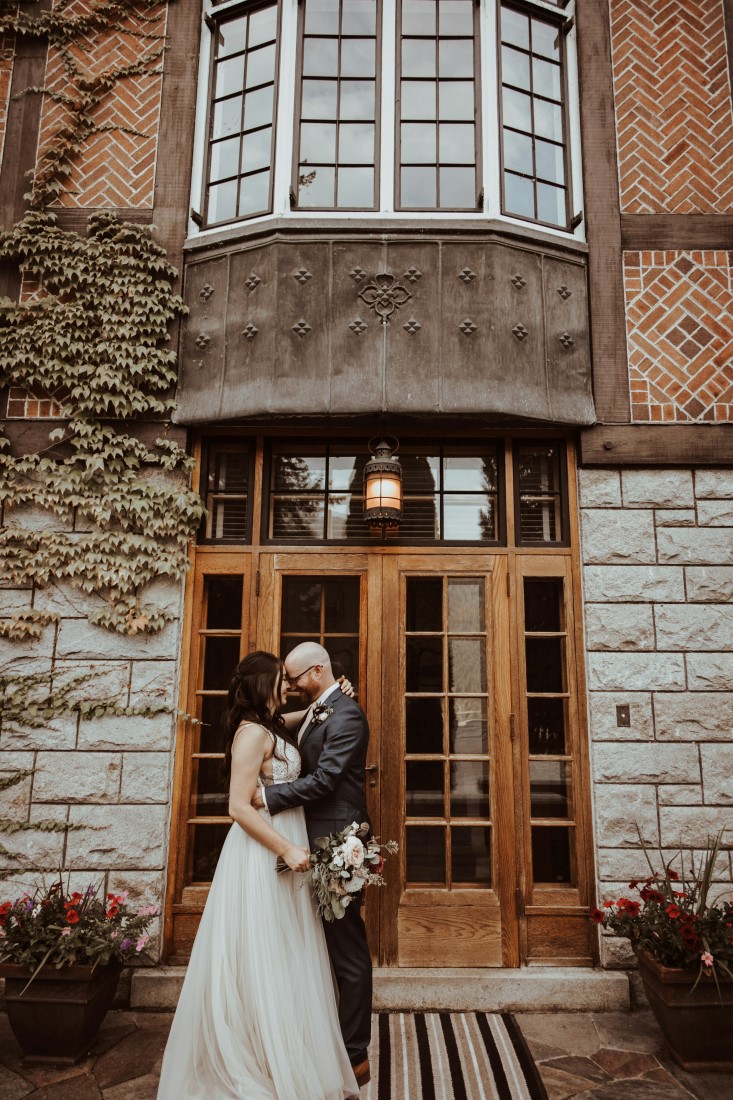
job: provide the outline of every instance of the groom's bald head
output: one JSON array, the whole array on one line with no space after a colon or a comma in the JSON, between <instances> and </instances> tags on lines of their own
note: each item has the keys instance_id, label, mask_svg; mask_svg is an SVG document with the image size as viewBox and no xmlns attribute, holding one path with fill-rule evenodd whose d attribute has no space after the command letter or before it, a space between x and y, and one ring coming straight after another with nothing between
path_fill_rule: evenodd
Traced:
<instances>
[{"instance_id":1,"label":"groom's bald head","mask_svg":"<svg viewBox=\"0 0 733 1100\"><path fill-rule=\"evenodd\" d=\"M318 643L309 641L300 644L290 651L284 661L285 673L291 688L298 691L309 703L315 700L330 686L335 683L329 654L325 648Z\"/></svg>"}]
</instances>

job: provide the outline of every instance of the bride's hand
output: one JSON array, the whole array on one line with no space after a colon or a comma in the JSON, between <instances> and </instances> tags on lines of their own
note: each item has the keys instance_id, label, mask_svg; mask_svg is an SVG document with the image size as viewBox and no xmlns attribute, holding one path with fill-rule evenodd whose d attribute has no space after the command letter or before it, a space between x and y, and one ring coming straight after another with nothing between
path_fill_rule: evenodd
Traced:
<instances>
[{"instance_id":1,"label":"bride's hand","mask_svg":"<svg viewBox=\"0 0 733 1100\"><path fill-rule=\"evenodd\" d=\"M282 857L292 871L299 872L307 871L310 867L310 852L307 848L295 845L292 845L284 852Z\"/></svg>"},{"instance_id":2,"label":"bride's hand","mask_svg":"<svg viewBox=\"0 0 733 1100\"><path fill-rule=\"evenodd\" d=\"M355 692L351 681L342 675L338 679L338 683L343 694L344 694L351 698L355 698Z\"/></svg>"}]
</instances>

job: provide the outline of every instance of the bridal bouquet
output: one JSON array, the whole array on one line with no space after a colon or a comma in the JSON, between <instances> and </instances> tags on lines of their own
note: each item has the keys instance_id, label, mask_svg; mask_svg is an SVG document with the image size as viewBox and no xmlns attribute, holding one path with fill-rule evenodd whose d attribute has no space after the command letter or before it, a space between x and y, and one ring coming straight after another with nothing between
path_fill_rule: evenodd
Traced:
<instances>
[{"instance_id":1,"label":"bridal bouquet","mask_svg":"<svg viewBox=\"0 0 733 1100\"><path fill-rule=\"evenodd\" d=\"M398 849L396 842L391 841L381 844L369 836L369 824L354 822L343 830L315 840L315 847L310 856L310 869L304 873L304 879L314 890L319 914L328 922L343 918L347 907L358 893L367 885L384 885L385 881L381 874L385 863L383 853L394 854ZM277 866L278 873L288 870L286 862L278 857Z\"/></svg>"}]
</instances>

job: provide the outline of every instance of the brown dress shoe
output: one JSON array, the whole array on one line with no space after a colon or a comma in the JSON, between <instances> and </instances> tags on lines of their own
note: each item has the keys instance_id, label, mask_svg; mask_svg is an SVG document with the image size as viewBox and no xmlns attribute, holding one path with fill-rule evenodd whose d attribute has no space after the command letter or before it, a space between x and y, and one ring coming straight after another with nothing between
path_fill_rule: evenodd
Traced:
<instances>
[{"instance_id":1,"label":"brown dress shoe","mask_svg":"<svg viewBox=\"0 0 733 1100\"><path fill-rule=\"evenodd\" d=\"M370 1064L368 1058L357 1064L351 1065L356 1078L357 1084L360 1088L369 1083L371 1075L370 1074Z\"/></svg>"}]
</instances>

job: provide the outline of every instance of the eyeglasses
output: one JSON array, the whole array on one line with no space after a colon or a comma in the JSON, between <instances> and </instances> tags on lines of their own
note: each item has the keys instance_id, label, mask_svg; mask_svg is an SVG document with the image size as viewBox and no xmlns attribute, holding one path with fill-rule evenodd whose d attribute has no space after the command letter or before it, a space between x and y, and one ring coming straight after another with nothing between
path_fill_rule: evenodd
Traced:
<instances>
[{"instance_id":1,"label":"eyeglasses","mask_svg":"<svg viewBox=\"0 0 733 1100\"><path fill-rule=\"evenodd\" d=\"M317 664L314 664L293 678L290 678L286 672L284 675L284 677L290 687L295 686L299 680L314 668L319 667Z\"/></svg>"}]
</instances>

